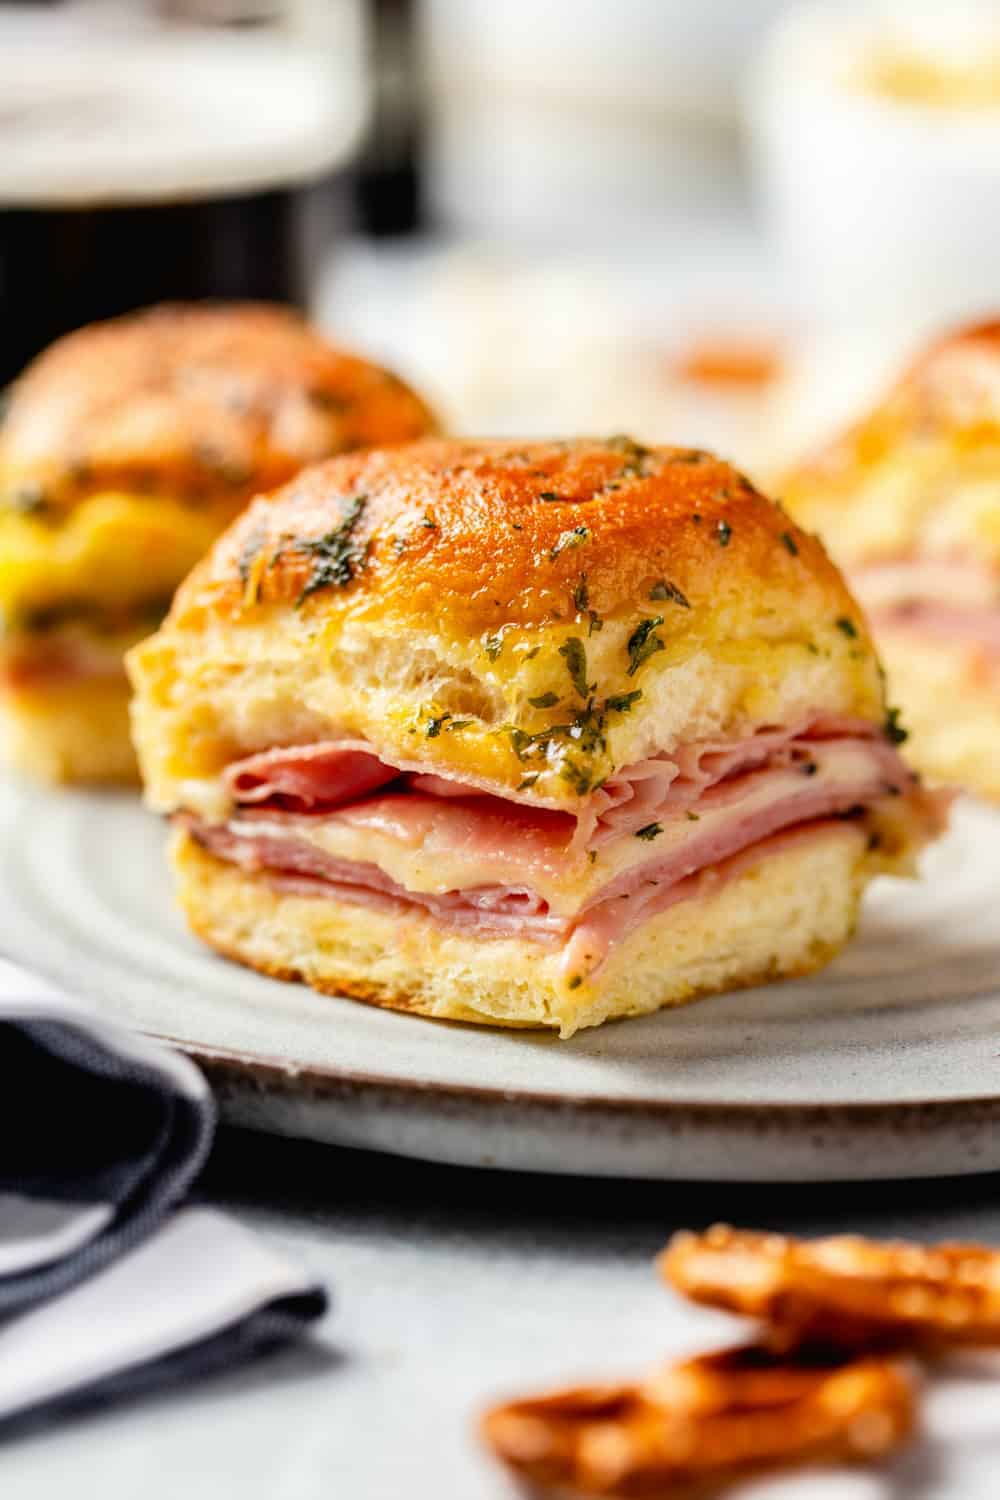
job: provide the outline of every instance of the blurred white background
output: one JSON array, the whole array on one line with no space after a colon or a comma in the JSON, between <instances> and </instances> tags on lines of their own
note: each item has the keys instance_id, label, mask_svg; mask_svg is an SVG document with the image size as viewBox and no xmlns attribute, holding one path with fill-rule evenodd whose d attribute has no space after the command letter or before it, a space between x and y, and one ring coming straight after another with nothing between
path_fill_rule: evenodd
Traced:
<instances>
[{"instance_id":1,"label":"blurred white background","mask_svg":"<svg viewBox=\"0 0 1000 1500\"><path fill-rule=\"evenodd\" d=\"M997 242L1000 187L1000 11L993 0L827 0L805 5L784 0L623 0L612 8L598 0L506 0L425 0L413 8L422 85L425 232L404 241L358 243L334 263L320 298L326 319L369 341L436 392L447 418L463 431L636 430L640 436L710 444L765 475L806 442L846 420L932 328L1000 306Z\"/></svg>"},{"instance_id":2,"label":"blurred white background","mask_svg":"<svg viewBox=\"0 0 1000 1500\"><path fill-rule=\"evenodd\" d=\"M310 302L323 323L427 386L456 431L635 431L639 437L712 445L765 478L801 445L846 419L933 328L1000 308L1000 0L530 0L40 0L0 5L0 307L11 364L66 325L162 295L285 295ZM140 254L124 220L137 203L163 210Z\"/></svg>"}]
</instances>

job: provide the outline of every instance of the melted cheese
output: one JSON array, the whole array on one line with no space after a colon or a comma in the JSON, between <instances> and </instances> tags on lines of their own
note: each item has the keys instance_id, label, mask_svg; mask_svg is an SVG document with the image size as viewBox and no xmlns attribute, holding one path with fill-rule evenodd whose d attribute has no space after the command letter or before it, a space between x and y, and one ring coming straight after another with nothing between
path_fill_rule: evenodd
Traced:
<instances>
[{"instance_id":1,"label":"melted cheese","mask_svg":"<svg viewBox=\"0 0 1000 1500\"><path fill-rule=\"evenodd\" d=\"M180 581L209 546L220 528L220 517L212 507L191 505L160 497L104 491L81 502L63 519L51 522L44 517L0 509L0 611L12 629L23 615L73 601L103 609L127 609L133 604L159 597L169 598Z\"/></svg>"}]
</instances>

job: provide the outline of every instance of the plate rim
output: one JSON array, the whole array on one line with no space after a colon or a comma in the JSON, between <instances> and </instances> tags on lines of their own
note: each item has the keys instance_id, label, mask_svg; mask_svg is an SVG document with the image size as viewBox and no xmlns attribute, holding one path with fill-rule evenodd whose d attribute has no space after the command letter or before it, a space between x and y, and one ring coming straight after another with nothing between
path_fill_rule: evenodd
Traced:
<instances>
[{"instance_id":1,"label":"plate rim","mask_svg":"<svg viewBox=\"0 0 1000 1500\"><path fill-rule=\"evenodd\" d=\"M488 1109L521 1108L532 1111L638 1117L674 1122L687 1117L704 1124L765 1122L781 1116L781 1125L880 1125L914 1115L945 1124L976 1116L982 1124L994 1116L1000 1123L1000 1092L965 1096L854 1102L672 1100L648 1096L633 1097L496 1087L371 1073L365 1070L303 1065L232 1049L185 1041L161 1032L144 1032L153 1039L176 1048L204 1068L209 1077L258 1085L265 1083L273 1089L319 1097L341 1093L383 1093L405 1101L435 1097L438 1101Z\"/></svg>"}]
</instances>

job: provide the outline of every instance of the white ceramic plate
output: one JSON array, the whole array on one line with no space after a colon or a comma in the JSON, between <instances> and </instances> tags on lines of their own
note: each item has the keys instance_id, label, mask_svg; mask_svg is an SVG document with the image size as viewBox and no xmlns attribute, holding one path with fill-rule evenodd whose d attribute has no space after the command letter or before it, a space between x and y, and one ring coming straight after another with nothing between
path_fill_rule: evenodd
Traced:
<instances>
[{"instance_id":1,"label":"white ceramic plate","mask_svg":"<svg viewBox=\"0 0 1000 1500\"><path fill-rule=\"evenodd\" d=\"M0 784L0 951L93 998L114 1018L177 1043L203 1062L214 1076L227 1117L265 1129L450 1162L663 1179L806 1180L937 1175L1000 1168L1000 813L966 803L957 807L951 834L927 855L923 883L880 882L870 893L859 938L840 960L817 978L709 999L687 1008L580 1033L571 1040L432 1022L315 994L303 987L268 980L212 955L188 935L175 911L162 855L163 827L129 796L42 792Z\"/></svg>"}]
</instances>

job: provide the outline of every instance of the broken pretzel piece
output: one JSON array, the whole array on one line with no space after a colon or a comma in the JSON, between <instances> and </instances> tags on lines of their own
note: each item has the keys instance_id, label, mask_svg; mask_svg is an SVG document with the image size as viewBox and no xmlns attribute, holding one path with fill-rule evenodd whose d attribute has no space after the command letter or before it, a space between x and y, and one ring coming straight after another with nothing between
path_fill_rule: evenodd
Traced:
<instances>
[{"instance_id":1,"label":"broken pretzel piece","mask_svg":"<svg viewBox=\"0 0 1000 1500\"><path fill-rule=\"evenodd\" d=\"M585 1387L497 1407L484 1417L483 1434L496 1453L524 1480L550 1492L624 1500L668 1500L713 1494L723 1485L773 1466L800 1461L869 1459L882 1456L906 1438L914 1423L914 1392L908 1369L896 1362L875 1357L846 1362L819 1358L791 1364L763 1348L751 1346L687 1360L658 1370L643 1384Z\"/></svg>"},{"instance_id":2,"label":"broken pretzel piece","mask_svg":"<svg viewBox=\"0 0 1000 1500\"><path fill-rule=\"evenodd\" d=\"M663 1276L679 1291L694 1301L762 1320L768 1326L763 1335L771 1348L788 1350L804 1343L852 1349L937 1348L953 1344L1000 1344L1000 1253L982 1246L955 1244L926 1247L904 1242L875 1242L852 1234L808 1241L717 1225L700 1234L686 1232L675 1235L658 1261Z\"/></svg>"}]
</instances>

